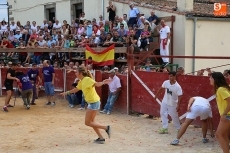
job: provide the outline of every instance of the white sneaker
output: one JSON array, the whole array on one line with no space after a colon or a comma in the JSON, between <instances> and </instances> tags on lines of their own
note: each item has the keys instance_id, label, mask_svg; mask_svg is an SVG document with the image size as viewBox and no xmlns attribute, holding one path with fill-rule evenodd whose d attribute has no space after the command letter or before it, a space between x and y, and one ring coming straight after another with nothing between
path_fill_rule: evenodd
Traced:
<instances>
[{"instance_id":1,"label":"white sneaker","mask_svg":"<svg viewBox=\"0 0 230 153\"><path fill-rule=\"evenodd\" d=\"M79 108L77 109L79 110L84 110L86 109L81 107Z\"/></svg>"},{"instance_id":2,"label":"white sneaker","mask_svg":"<svg viewBox=\"0 0 230 153\"><path fill-rule=\"evenodd\" d=\"M112 113L109 111L108 110L107 115L110 115Z\"/></svg>"},{"instance_id":3,"label":"white sneaker","mask_svg":"<svg viewBox=\"0 0 230 153\"><path fill-rule=\"evenodd\" d=\"M101 111L99 112L105 114L108 112L105 110Z\"/></svg>"},{"instance_id":4,"label":"white sneaker","mask_svg":"<svg viewBox=\"0 0 230 153\"><path fill-rule=\"evenodd\" d=\"M122 58L120 57L116 58L119 60Z\"/></svg>"},{"instance_id":5,"label":"white sneaker","mask_svg":"<svg viewBox=\"0 0 230 153\"><path fill-rule=\"evenodd\" d=\"M120 58L123 60L125 60L125 57Z\"/></svg>"},{"instance_id":6,"label":"white sneaker","mask_svg":"<svg viewBox=\"0 0 230 153\"><path fill-rule=\"evenodd\" d=\"M51 105L54 106L57 104L54 102L52 102Z\"/></svg>"}]
</instances>

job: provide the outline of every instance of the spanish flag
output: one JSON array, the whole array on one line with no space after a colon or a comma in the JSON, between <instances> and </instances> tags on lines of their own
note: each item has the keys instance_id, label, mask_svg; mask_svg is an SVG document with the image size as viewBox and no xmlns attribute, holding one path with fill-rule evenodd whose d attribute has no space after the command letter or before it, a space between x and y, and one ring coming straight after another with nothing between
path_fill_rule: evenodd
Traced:
<instances>
[{"instance_id":1,"label":"spanish flag","mask_svg":"<svg viewBox=\"0 0 230 153\"><path fill-rule=\"evenodd\" d=\"M86 59L91 56L92 58L93 64L97 65L98 66L104 66L113 65L114 63L114 51L115 45L111 45L111 46L100 52L97 52L93 50L93 49L88 46L86 46L86 52L85 50Z\"/></svg>"}]
</instances>

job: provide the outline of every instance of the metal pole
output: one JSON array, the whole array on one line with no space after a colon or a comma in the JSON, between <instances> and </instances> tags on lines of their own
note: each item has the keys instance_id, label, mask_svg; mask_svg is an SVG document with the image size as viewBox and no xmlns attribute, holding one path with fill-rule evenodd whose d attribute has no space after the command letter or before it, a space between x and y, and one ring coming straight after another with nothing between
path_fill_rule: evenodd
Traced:
<instances>
[{"instance_id":1,"label":"metal pole","mask_svg":"<svg viewBox=\"0 0 230 153\"><path fill-rule=\"evenodd\" d=\"M7 6L8 18L8 26L10 22L9 19L10 21L9 14L9 3L7 1Z\"/></svg>"}]
</instances>

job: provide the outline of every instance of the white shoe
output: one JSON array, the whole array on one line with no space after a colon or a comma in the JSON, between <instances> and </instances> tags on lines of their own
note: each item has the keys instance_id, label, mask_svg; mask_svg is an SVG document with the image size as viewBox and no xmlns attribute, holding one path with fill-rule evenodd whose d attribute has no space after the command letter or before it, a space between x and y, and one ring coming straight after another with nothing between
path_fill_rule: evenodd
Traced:
<instances>
[{"instance_id":1,"label":"white shoe","mask_svg":"<svg viewBox=\"0 0 230 153\"><path fill-rule=\"evenodd\" d=\"M125 60L125 57L120 58L123 60Z\"/></svg>"},{"instance_id":2,"label":"white shoe","mask_svg":"<svg viewBox=\"0 0 230 153\"><path fill-rule=\"evenodd\" d=\"M101 111L99 112L105 114L108 112L105 110Z\"/></svg>"},{"instance_id":3,"label":"white shoe","mask_svg":"<svg viewBox=\"0 0 230 153\"><path fill-rule=\"evenodd\" d=\"M107 115L110 115L112 113L109 111L108 110Z\"/></svg>"},{"instance_id":4,"label":"white shoe","mask_svg":"<svg viewBox=\"0 0 230 153\"><path fill-rule=\"evenodd\" d=\"M77 109L79 110L84 110L86 109L81 107L79 108Z\"/></svg>"}]
</instances>

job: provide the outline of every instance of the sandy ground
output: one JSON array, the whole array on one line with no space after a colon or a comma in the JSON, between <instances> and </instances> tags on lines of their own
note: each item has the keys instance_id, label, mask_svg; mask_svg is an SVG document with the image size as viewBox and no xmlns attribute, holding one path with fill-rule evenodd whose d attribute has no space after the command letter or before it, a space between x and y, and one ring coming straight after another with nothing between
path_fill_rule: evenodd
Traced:
<instances>
[{"instance_id":1,"label":"sandy ground","mask_svg":"<svg viewBox=\"0 0 230 153\"><path fill-rule=\"evenodd\" d=\"M201 143L201 130L190 126L186 133L182 138L179 146L171 146L170 143L175 137L177 132L175 130L172 124L170 124L169 129L170 133L166 135L162 135L158 134L158 131L161 126L160 120L147 119L144 116L140 117L126 115L119 112L114 112L110 115L98 114L96 119L100 122L106 125L111 125L112 129L112 136L109 140L105 132L102 132L106 139L106 144L96 144L92 142L97 137L92 129L84 125L84 119L85 111L77 111L78 107L72 108L67 107L67 102L59 98L56 102L58 104L54 107L50 106L45 106L46 100L45 98L40 98L36 101L37 105L36 106L32 106L30 110L25 110L22 104L21 98L17 98L15 108L10 108L8 113L0 112L0 153L93 153L157 153L217 153L221 151L215 138L212 138L208 135L210 142L206 144ZM2 106L4 101L4 97L0 97L0 105ZM13 99L11 99L11 104L13 104Z\"/></svg>"}]
</instances>

